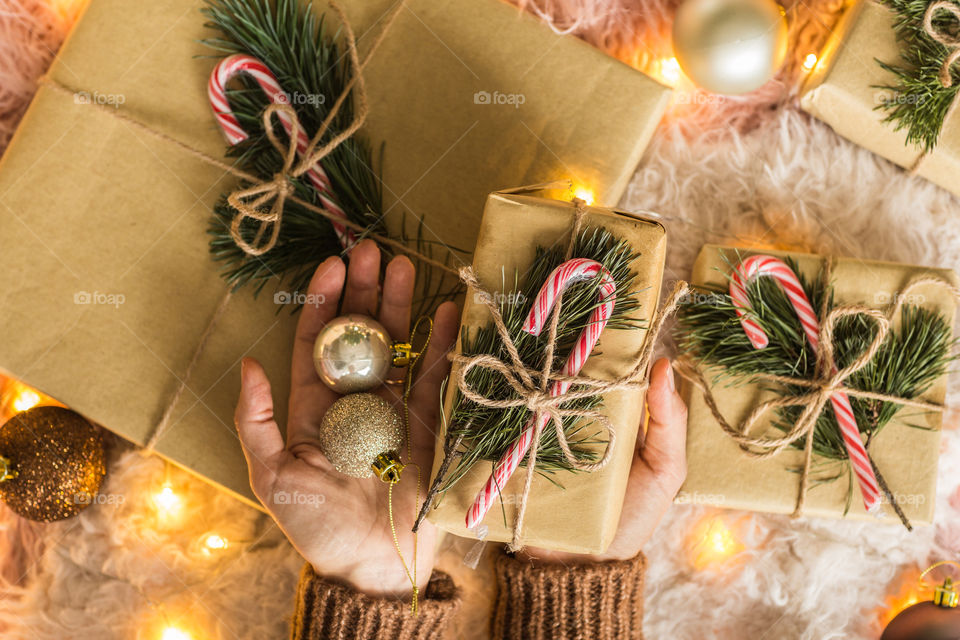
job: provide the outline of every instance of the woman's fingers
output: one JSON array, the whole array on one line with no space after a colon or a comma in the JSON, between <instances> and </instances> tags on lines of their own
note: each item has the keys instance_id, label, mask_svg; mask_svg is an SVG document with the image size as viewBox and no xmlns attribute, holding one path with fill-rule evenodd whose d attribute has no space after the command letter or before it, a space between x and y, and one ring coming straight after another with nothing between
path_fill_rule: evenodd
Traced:
<instances>
[{"instance_id":1,"label":"woman's fingers","mask_svg":"<svg viewBox=\"0 0 960 640\"><path fill-rule=\"evenodd\" d=\"M411 411L411 434L414 446L430 453L437 434L441 405L440 388L451 366L446 356L456 342L459 324L459 310L454 302L444 302L437 310L434 316L433 336L429 345L422 357L411 395L410 404L417 411Z\"/></svg>"},{"instance_id":2,"label":"woman's fingers","mask_svg":"<svg viewBox=\"0 0 960 640\"><path fill-rule=\"evenodd\" d=\"M287 442L293 444L314 438L315 434L310 432L310 416L318 410L324 411L337 397L319 379L313 363L313 348L316 337L322 328L337 315L337 308L346 275L346 267L339 258L330 257L318 267L308 287L308 294L298 321L294 342L291 367L291 387L287 433Z\"/></svg>"},{"instance_id":3,"label":"woman's fingers","mask_svg":"<svg viewBox=\"0 0 960 640\"><path fill-rule=\"evenodd\" d=\"M410 329L411 306L413 298L415 278L415 268L412 262L404 256L398 256L391 260L385 271L382 299L379 315L379 319L395 341L406 342Z\"/></svg>"},{"instance_id":4,"label":"woman's fingers","mask_svg":"<svg viewBox=\"0 0 960 640\"><path fill-rule=\"evenodd\" d=\"M656 362L651 373L649 389L647 393L647 402L649 414L649 424L640 455L643 460L659 479L668 483L669 487L679 490L686 475L686 438L687 408L676 389L675 378L671 363L668 359L662 358Z\"/></svg>"},{"instance_id":5,"label":"woman's fingers","mask_svg":"<svg viewBox=\"0 0 960 640\"><path fill-rule=\"evenodd\" d=\"M375 242L367 238L358 244L351 251L345 291L342 304L344 314L356 313L376 317L379 297L380 251Z\"/></svg>"},{"instance_id":6,"label":"woman's fingers","mask_svg":"<svg viewBox=\"0 0 960 640\"><path fill-rule=\"evenodd\" d=\"M277 424L274 419L273 406L270 383L261 365L253 358L245 358L241 364L241 391L235 414L235 423L248 466L251 485L257 495L262 496L273 483L278 465L280 456L284 451L284 442Z\"/></svg>"}]
</instances>

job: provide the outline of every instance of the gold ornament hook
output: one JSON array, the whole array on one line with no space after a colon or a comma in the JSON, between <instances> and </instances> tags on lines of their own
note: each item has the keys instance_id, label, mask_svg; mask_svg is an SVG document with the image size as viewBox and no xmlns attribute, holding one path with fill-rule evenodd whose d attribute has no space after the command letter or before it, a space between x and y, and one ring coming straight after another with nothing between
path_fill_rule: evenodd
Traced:
<instances>
[{"instance_id":1,"label":"gold ornament hook","mask_svg":"<svg viewBox=\"0 0 960 640\"><path fill-rule=\"evenodd\" d=\"M933 602L937 606L945 608L956 608L960 602L960 595L952 577L947 576L942 584L935 587ZM951 566L960 571L960 563L950 560L946 560L935 563L923 571L919 578L920 584L925 587L930 587L931 585L925 582L925 577L932 571L943 566Z\"/></svg>"},{"instance_id":2,"label":"gold ornament hook","mask_svg":"<svg viewBox=\"0 0 960 640\"><path fill-rule=\"evenodd\" d=\"M0 482L7 481L16 478L18 475L17 471L13 469L11 460L4 456L0 456Z\"/></svg>"}]
</instances>

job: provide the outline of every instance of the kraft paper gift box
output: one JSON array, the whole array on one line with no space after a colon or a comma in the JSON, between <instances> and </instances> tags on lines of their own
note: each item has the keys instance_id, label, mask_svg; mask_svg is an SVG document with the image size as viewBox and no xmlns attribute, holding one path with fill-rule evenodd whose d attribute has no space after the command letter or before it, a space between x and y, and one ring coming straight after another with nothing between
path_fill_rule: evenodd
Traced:
<instances>
[{"instance_id":1,"label":"kraft paper gift box","mask_svg":"<svg viewBox=\"0 0 960 640\"><path fill-rule=\"evenodd\" d=\"M798 496L803 452L790 448L766 460L747 457L733 440L721 430L699 390L686 382L681 389L689 409L687 447L688 475L677 502L781 514L793 514ZM943 413L902 407L870 443L869 453L911 524L930 524L933 516ZM860 304L882 310L916 275L933 275L956 285L954 271L885 262L841 258L835 260L831 277L836 304ZM815 281L824 258L816 255L773 251L752 251L706 244L694 264L691 284L726 291L729 284L730 263L754 253L793 258L809 281ZM878 521L865 511L856 483L852 484L853 498L848 502L849 486L845 475L835 482L810 483L802 513L807 516ZM730 425L738 425L758 403L776 396L761 390L764 383L734 383L728 378L715 378L722 371L714 367L703 370L720 410ZM942 313L949 327L953 327L957 304L943 286L926 284L910 294L925 307ZM919 399L942 404L946 393L947 376L940 377ZM770 424L771 413L750 431L755 436L779 434ZM888 500L883 501L884 522L899 523ZM891 330L898 331L900 321L896 318ZM741 330L738 323L731 330Z\"/></svg>"},{"instance_id":2,"label":"kraft paper gift box","mask_svg":"<svg viewBox=\"0 0 960 640\"><path fill-rule=\"evenodd\" d=\"M909 170L916 168L917 173L949 191L960 193L956 178L960 173L960 119L955 111L945 119L936 149L924 156L922 149L907 143L905 130L894 131L894 123L882 122L889 112L878 108L882 101L892 99L892 91L878 88L896 83L894 74L882 68L878 61L899 66L901 46L894 30L894 14L886 7L872 0L859 0L846 11L821 53L818 62L805 84L801 98L801 108L829 125L840 135Z\"/></svg>"},{"instance_id":3,"label":"kraft paper gift box","mask_svg":"<svg viewBox=\"0 0 960 640\"><path fill-rule=\"evenodd\" d=\"M0 369L54 397L133 442L150 443L167 458L252 502L246 468L232 422L242 356L258 357L270 374L280 424L285 418L294 317L278 309L268 289L258 300L242 289L231 298L189 377L188 366L227 289L208 253L206 230L214 203L236 181L166 141L162 142L84 102L105 104L128 117L206 154L221 158L227 148L213 118L205 91L215 52L198 41L216 34L205 28L201 0L166 0L132 4L124 0L92 1L49 71L50 81L79 93L74 94L42 84L0 166L0 231L4 311L0 316ZM486 193L504 186L567 176L589 185L601 201L617 201L669 99L669 90L574 38L558 36L530 16L496 0L410 0L365 72L371 110L365 134L376 149L383 143L384 194L390 226L422 217L430 239L471 251ZM390 2L349 0L345 5L363 52ZM502 104L492 94L524 94L523 104ZM173 405L165 430L156 430L168 405Z\"/></svg>"},{"instance_id":4,"label":"kraft paper gift box","mask_svg":"<svg viewBox=\"0 0 960 640\"><path fill-rule=\"evenodd\" d=\"M523 532L523 544L579 553L600 553L608 547L617 529L643 405L644 392L632 389L605 393L600 411L610 419L617 433L613 456L608 466L592 473L557 473L551 478L561 486L538 474L534 477L526 508ZM522 274L532 265L537 247L552 247L567 242L576 209L571 202L510 193L494 193L487 200L472 265L479 282L494 296L510 293L503 288L504 281L511 282L514 273ZM666 234L661 224L620 211L589 206L581 228L602 227L630 244L639 256L631 266L636 273L638 307L630 319L649 322L656 312L665 260ZM606 380L618 379L632 369L648 335L646 329L621 330L606 328L582 371L583 375ZM428 515L429 520L446 531L462 536L477 537L465 524L466 512L494 466L490 463L477 463L435 502L436 506ZM523 488L526 466L521 466L501 490L482 524L487 527L486 541L511 541L518 496ZM462 325L469 333L492 322L487 308L468 290L462 316ZM449 423L459 390L451 383L446 390L444 426ZM442 462L445 431L438 434L433 474L435 479ZM607 437L596 424L587 424L585 434L596 426L596 443L587 445L602 453Z\"/></svg>"}]
</instances>

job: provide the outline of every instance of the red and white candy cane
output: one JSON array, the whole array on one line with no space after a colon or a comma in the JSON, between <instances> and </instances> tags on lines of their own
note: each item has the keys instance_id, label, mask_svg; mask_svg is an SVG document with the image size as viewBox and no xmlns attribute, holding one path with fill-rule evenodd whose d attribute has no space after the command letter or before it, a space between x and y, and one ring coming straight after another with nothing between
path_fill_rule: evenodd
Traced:
<instances>
[{"instance_id":1,"label":"red and white candy cane","mask_svg":"<svg viewBox=\"0 0 960 640\"><path fill-rule=\"evenodd\" d=\"M216 119L230 145L235 145L247 139L248 135L241 127L236 117L231 111L226 96L225 88L230 79L241 73L247 74L255 80L273 104L290 104L289 96L284 92L276 78L266 65L252 56L241 54L234 54L222 60L212 71L208 84L208 95ZM329 196L331 188L329 179L319 162L307 171L306 176L317 191L323 207L337 217L346 218L345 212L334 203ZM337 222L331 221L342 246L348 247L356 240L352 230ZM300 128L297 137L297 151L301 156L308 147L310 141L306 133ZM288 115L280 112L278 116L286 132L289 136L293 127Z\"/></svg>"},{"instance_id":2,"label":"red and white candy cane","mask_svg":"<svg viewBox=\"0 0 960 640\"><path fill-rule=\"evenodd\" d=\"M766 276L773 277L786 294L799 318L807 338L815 352L819 347L819 320L803 289L797 276L786 263L774 257L766 255L755 255L744 259L733 272L729 289L742 327L754 348L759 349L765 348L769 342L767 335L746 312L751 309L746 290L747 283L755 277ZM860 487L865 508L871 512L879 508L881 501L881 493L858 428L848 395L842 392L835 392L830 399L850 459ZM833 371L837 370L834 364Z\"/></svg>"},{"instance_id":3,"label":"red and white candy cane","mask_svg":"<svg viewBox=\"0 0 960 640\"><path fill-rule=\"evenodd\" d=\"M535 336L539 335L549 321L549 316L561 291L573 283L594 278L600 278L600 304L592 311L587 325L582 331L560 374L573 377L579 373L599 338L612 313L616 299L616 285L611 275L600 263L592 260L578 258L566 261L554 270L547 279L538 294L523 326L523 331ZM493 473L475 499L466 516L466 526L471 530L482 521L501 489L511 477L528 451L536 431L542 429L550 419L549 413L542 412L531 416L519 438L503 455L497 463ZM548 392L554 397L562 395L569 390L571 382L555 381Z\"/></svg>"}]
</instances>

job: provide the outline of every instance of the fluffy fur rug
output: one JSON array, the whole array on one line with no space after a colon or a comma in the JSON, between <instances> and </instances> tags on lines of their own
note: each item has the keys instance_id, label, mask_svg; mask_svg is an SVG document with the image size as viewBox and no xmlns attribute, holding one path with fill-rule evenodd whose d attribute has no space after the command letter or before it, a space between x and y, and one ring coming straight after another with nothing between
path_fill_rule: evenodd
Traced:
<instances>
[{"instance_id":1,"label":"fluffy fur rug","mask_svg":"<svg viewBox=\"0 0 960 640\"><path fill-rule=\"evenodd\" d=\"M822 0L789 6L793 57L778 78L754 94L734 99L702 100L687 87L668 116L621 204L628 209L651 209L665 215L671 236L667 278L685 278L703 242L735 242L960 268L959 202L953 196L843 140L796 109L794 102L802 57L815 50L835 19L839 0ZM0 557L5 558L0 585L0 624L5 638L158 638L163 625L179 626L200 638L279 638L285 636L299 560L269 519L163 462L115 442L105 494L109 502L67 522L43 526L26 523L1 510ZM876 637L894 595L903 594L928 562L960 555L960 429L952 412L944 430L936 525L909 534L900 528L819 520L802 521L686 506L672 508L648 549L646 632L653 639L749 638L826 640ZM650 72L669 51L667 35L673 3L665 0L530 0L525 6L562 31L571 31ZM49 60L69 19L34 0L0 0L0 150L19 116L37 76ZM490 551L476 571L461 563L469 543L449 537L442 544L440 567L453 573L468 595L455 637L484 637L491 596ZM695 569L689 550L699 522L718 516L744 548L724 565ZM157 518L151 500L165 482L182 498L181 512L172 519ZM201 542L212 532L230 541L225 550L207 551Z\"/></svg>"}]
</instances>

